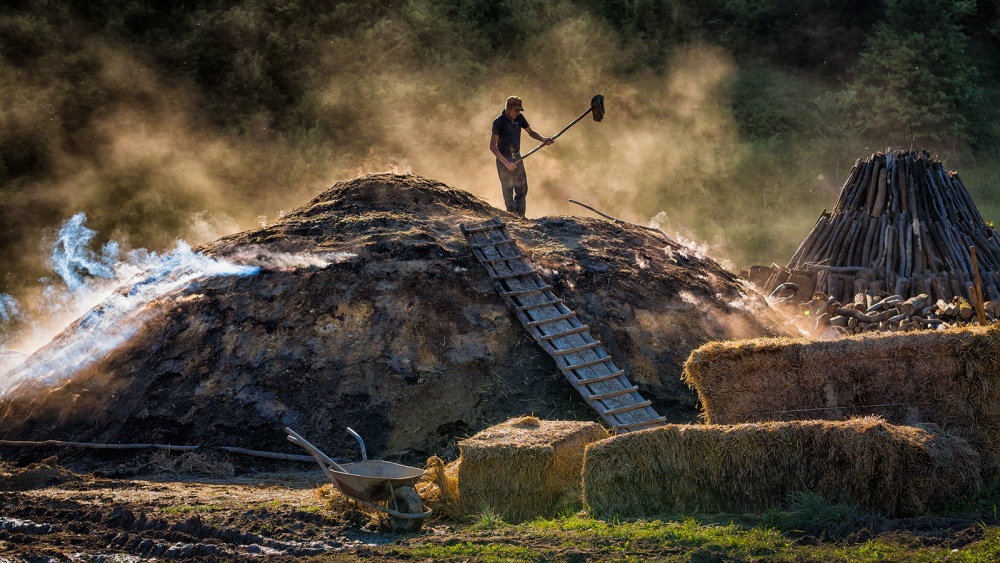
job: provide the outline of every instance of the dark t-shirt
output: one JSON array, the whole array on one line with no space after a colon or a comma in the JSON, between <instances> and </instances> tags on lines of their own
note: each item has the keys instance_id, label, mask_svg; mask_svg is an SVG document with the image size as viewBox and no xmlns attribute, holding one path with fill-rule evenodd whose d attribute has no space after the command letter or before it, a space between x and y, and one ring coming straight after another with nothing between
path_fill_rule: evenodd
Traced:
<instances>
[{"instance_id":1,"label":"dark t-shirt","mask_svg":"<svg viewBox=\"0 0 1000 563\"><path fill-rule=\"evenodd\" d=\"M494 119L492 126L492 135L498 135L498 140L497 144L498 148L503 155L509 158L520 150L520 137L521 129L530 127L527 121L522 114L518 115L513 122L505 116L505 111Z\"/></svg>"}]
</instances>

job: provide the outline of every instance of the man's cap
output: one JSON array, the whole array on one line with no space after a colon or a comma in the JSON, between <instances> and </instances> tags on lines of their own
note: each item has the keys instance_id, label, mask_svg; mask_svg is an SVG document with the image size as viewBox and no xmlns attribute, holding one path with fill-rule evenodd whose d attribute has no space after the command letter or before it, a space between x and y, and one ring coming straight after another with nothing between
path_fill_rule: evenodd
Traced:
<instances>
[{"instance_id":1,"label":"man's cap","mask_svg":"<svg viewBox=\"0 0 1000 563\"><path fill-rule=\"evenodd\" d=\"M506 101L506 108L512 108L516 109L520 111L524 111L521 98L516 96L509 96Z\"/></svg>"}]
</instances>

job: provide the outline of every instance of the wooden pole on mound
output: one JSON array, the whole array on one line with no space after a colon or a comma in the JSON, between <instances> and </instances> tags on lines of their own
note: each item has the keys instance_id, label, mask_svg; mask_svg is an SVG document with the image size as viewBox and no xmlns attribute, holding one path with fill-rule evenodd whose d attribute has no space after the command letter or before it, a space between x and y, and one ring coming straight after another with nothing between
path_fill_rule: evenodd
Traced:
<instances>
[{"instance_id":1,"label":"wooden pole on mound","mask_svg":"<svg viewBox=\"0 0 1000 563\"><path fill-rule=\"evenodd\" d=\"M979 270L978 266L976 250L975 246L970 246L969 249L974 272L975 290L976 295L975 302L977 316L980 326L985 326L986 322L984 302Z\"/></svg>"}]
</instances>

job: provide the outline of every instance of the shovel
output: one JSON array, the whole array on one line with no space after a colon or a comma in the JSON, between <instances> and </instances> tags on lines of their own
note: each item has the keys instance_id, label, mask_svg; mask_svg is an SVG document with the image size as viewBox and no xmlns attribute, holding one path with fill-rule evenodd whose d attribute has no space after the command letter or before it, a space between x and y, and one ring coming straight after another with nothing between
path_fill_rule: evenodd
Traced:
<instances>
[{"instance_id":1,"label":"shovel","mask_svg":"<svg viewBox=\"0 0 1000 563\"><path fill-rule=\"evenodd\" d=\"M584 112L578 117L557 133L549 138L554 140L582 119L588 114L591 114L595 122L601 122L605 114L604 101L603 95L598 94L592 98L590 108ZM516 165L543 147L546 143L542 143L512 163Z\"/></svg>"}]
</instances>

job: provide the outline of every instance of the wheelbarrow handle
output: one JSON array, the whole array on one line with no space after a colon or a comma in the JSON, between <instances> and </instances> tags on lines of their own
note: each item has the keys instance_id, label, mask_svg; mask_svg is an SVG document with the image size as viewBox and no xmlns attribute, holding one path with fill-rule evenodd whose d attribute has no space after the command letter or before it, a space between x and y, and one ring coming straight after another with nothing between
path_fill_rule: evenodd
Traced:
<instances>
[{"instance_id":1,"label":"wheelbarrow handle","mask_svg":"<svg viewBox=\"0 0 1000 563\"><path fill-rule=\"evenodd\" d=\"M311 453L316 458L325 462L335 470L342 473L348 473L341 466L290 428L286 427L285 430L288 434L287 439L291 442L296 444L302 447Z\"/></svg>"},{"instance_id":2,"label":"wheelbarrow handle","mask_svg":"<svg viewBox=\"0 0 1000 563\"><path fill-rule=\"evenodd\" d=\"M351 428L347 426L346 431L357 439L360 445L362 457L362 461L367 461L367 456L365 444L361 436L355 431Z\"/></svg>"}]
</instances>

